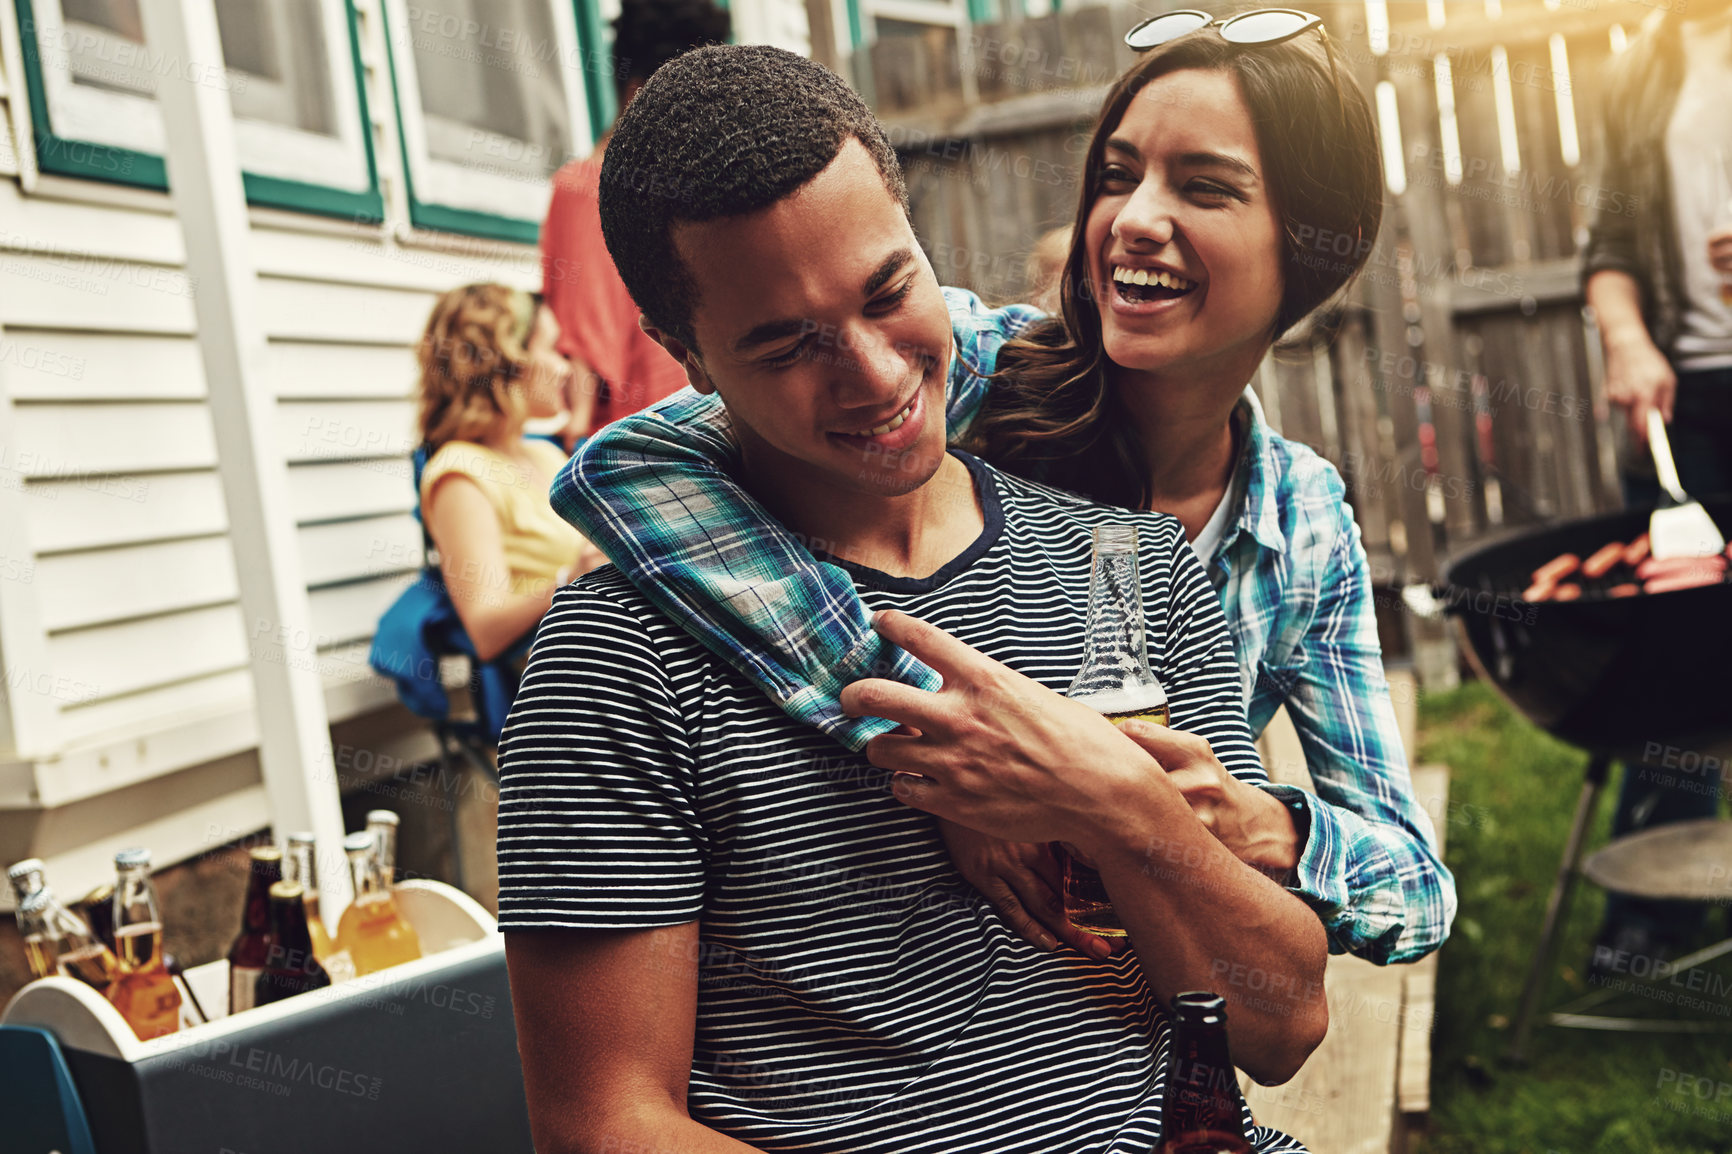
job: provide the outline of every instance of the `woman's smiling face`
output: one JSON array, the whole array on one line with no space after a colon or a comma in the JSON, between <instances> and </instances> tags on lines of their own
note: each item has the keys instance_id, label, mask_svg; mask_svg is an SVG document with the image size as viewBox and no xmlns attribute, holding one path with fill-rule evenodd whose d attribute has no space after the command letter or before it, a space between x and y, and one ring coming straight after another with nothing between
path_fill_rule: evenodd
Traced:
<instances>
[{"instance_id":1,"label":"woman's smiling face","mask_svg":"<svg viewBox=\"0 0 1732 1154\"><path fill-rule=\"evenodd\" d=\"M1281 223L1263 169L1250 113L1233 77L1224 71L1176 70L1151 81L1131 102L1106 143L1096 195L1084 229L1090 287L1099 306L1104 352L1113 363L1132 370L1208 374L1212 368L1235 369L1248 357L1253 365L1269 343L1283 291Z\"/></svg>"}]
</instances>

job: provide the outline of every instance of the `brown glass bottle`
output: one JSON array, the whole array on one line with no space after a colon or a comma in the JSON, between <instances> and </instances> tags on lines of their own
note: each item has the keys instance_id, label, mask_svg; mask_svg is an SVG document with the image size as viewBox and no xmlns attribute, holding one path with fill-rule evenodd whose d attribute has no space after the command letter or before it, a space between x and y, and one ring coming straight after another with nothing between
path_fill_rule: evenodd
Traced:
<instances>
[{"instance_id":1,"label":"brown glass bottle","mask_svg":"<svg viewBox=\"0 0 1732 1154\"><path fill-rule=\"evenodd\" d=\"M76 902L74 908L87 922L98 939L112 951L118 951L114 930L114 883L104 883L95 887Z\"/></svg>"},{"instance_id":2,"label":"brown glass bottle","mask_svg":"<svg viewBox=\"0 0 1732 1154\"><path fill-rule=\"evenodd\" d=\"M1174 1037L1163 1108L1162 1140L1155 1154L1250 1154L1252 1147L1245 1133L1241 1099L1229 1050L1223 997L1210 992L1189 992L1176 995L1173 1007Z\"/></svg>"},{"instance_id":3,"label":"brown glass bottle","mask_svg":"<svg viewBox=\"0 0 1732 1154\"><path fill-rule=\"evenodd\" d=\"M331 985L331 978L316 957L308 923L301 884L280 880L269 889L271 944L265 967L256 985L258 1004L263 1005L301 993Z\"/></svg>"},{"instance_id":4,"label":"brown glass bottle","mask_svg":"<svg viewBox=\"0 0 1732 1154\"><path fill-rule=\"evenodd\" d=\"M229 1013L238 1013L259 1004L258 985L265 968L272 944L270 892L272 885L282 880L282 853L275 846L261 846L250 849L250 877L244 905L242 927L228 951L229 973Z\"/></svg>"}]
</instances>

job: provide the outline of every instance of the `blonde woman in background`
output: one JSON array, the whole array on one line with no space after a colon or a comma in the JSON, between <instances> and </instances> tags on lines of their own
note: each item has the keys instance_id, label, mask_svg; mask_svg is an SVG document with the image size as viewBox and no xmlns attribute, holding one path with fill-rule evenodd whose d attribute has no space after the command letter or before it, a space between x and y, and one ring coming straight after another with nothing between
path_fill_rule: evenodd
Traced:
<instances>
[{"instance_id":1,"label":"blonde woman in background","mask_svg":"<svg viewBox=\"0 0 1732 1154\"><path fill-rule=\"evenodd\" d=\"M480 661L487 662L510 650L548 611L554 590L606 559L554 511L548 503L549 484L568 459L556 445L523 435L526 421L563 414L573 369L555 348L561 331L552 311L535 295L498 284L474 284L451 290L437 301L419 346L420 384L419 432L429 456L420 481L421 514L438 553L444 582Z\"/></svg>"}]
</instances>

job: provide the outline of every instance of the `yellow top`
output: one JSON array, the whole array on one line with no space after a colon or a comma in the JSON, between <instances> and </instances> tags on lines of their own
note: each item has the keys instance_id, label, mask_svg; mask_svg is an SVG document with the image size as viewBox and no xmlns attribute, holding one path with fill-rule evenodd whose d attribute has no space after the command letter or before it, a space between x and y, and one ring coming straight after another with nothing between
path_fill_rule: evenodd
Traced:
<instances>
[{"instance_id":1,"label":"yellow top","mask_svg":"<svg viewBox=\"0 0 1732 1154\"><path fill-rule=\"evenodd\" d=\"M504 454L480 444L456 441L443 445L426 464L420 485L423 508L438 482L448 476L461 475L476 483L498 516L513 594L546 588L556 580L560 570L577 563L585 539L550 508L547 485ZM568 461L566 455L549 442L527 438L524 446L552 476Z\"/></svg>"}]
</instances>

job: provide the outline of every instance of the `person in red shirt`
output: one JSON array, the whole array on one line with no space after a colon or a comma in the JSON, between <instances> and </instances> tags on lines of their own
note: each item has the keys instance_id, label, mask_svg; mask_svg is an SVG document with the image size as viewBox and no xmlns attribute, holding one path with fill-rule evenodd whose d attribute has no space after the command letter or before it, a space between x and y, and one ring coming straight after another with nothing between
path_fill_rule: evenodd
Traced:
<instances>
[{"instance_id":1,"label":"person in red shirt","mask_svg":"<svg viewBox=\"0 0 1732 1154\"><path fill-rule=\"evenodd\" d=\"M609 130L589 157L567 163L554 176L549 211L541 232L544 301L560 323L559 351L573 364L571 418L564 432L568 447L604 425L674 393L687 384L683 369L638 327L639 309L619 277L605 246L599 222L597 186ZM729 15L711 0L627 0L614 23L613 54L619 105L622 110L661 64L693 48L726 40L729 34Z\"/></svg>"}]
</instances>

